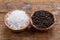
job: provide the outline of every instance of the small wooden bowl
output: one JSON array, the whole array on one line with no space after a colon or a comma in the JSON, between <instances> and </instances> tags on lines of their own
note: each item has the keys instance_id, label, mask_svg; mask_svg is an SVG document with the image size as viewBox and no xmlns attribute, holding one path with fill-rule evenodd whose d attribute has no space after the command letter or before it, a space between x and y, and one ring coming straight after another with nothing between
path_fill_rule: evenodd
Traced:
<instances>
[{"instance_id":1,"label":"small wooden bowl","mask_svg":"<svg viewBox=\"0 0 60 40\"><path fill-rule=\"evenodd\" d=\"M50 26L46 28L39 28L35 25L33 23L32 18L29 20L31 20L31 24L34 26L31 26L40 31L45 31L51 29L53 26L54 28L55 23L55 19L54 22L51 26ZM35 14L33 13L32 13L31 17ZM41 11L43 11L42 9ZM53 14L53 16L54 16L54 15Z\"/></svg>"},{"instance_id":2,"label":"small wooden bowl","mask_svg":"<svg viewBox=\"0 0 60 40\"><path fill-rule=\"evenodd\" d=\"M30 20L29 19L27 25L26 25L22 28L17 30L10 28L10 25L8 25L8 21L6 20L8 17L10 13L11 15L12 10L11 12L9 12L5 15L4 20L4 22L8 29L9 29L15 32L17 32L21 31L19 32L23 31L28 28L29 24L30 24ZM28 15L27 13L28 17L30 16Z\"/></svg>"}]
</instances>

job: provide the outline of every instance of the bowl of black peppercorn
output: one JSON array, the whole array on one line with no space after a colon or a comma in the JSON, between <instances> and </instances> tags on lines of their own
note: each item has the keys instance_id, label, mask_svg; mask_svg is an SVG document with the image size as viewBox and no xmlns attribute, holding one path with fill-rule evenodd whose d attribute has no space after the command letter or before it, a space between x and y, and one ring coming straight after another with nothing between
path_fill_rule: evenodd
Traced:
<instances>
[{"instance_id":1,"label":"bowl of black peppercorn","mask_svg":"<svg viewBox=\"0 0 60 40\"><path fill-rule=\"evenodd\" d=\"M54 15L48 11L42 10L38 10L40 11L35 11L31 16L31 23L35 29L40 30L47 30L53 27L54 21Z\"/></svg>"}]
</instances>

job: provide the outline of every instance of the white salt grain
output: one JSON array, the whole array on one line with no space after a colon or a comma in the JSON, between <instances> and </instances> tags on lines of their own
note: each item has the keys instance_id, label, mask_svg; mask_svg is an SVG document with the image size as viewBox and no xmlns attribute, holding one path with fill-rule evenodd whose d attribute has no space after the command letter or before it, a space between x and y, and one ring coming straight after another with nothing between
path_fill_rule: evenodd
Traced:
<instances>
[{"instance_id":1,"label":"white salt grain","mask_svg":"<svg viewBox=\"0 0 60 40\"><path fill-rule=\"evenodd\" d=\"M10 14L9 14L7 19L8 25L11 25L8 27L14 30L18 30L22 29L28 25L29 23L29 17L26 13L25 11L20 10L17 10L10 12Z\"/></svg>"}]
</instances>

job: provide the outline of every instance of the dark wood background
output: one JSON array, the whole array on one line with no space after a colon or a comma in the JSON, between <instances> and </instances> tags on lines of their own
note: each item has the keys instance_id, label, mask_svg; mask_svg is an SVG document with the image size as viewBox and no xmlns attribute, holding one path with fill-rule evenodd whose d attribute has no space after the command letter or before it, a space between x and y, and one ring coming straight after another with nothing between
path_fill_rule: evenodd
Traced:
<instances>
[{"instance_id":1,"label":"dark wood background","mask_svg":"<svg viewBox=\"0 0 60 40\"><path fill-rule=\"evenodd\" d=\"M58 6L60 4L60 0L0 0L0 40L60 40L60 9L59 8L60 8L60 6ZM15 33L9 30L5 25L4 23L4 17L7 12L11 11L11 10L15 10L15 9L23 9L23 10L26 10L28 13L31 16L32 13L37 10L46 10L52 13L54 16L55 17L55 25L53 26L53 28L47 31L38 31L33 28L30 28L24 31L19 33ZM32 27L30 24L29 27ZM29 6L27 6L28 4ZM26 6L27 6L27 7Z\"/></svg>"}]
</instances>

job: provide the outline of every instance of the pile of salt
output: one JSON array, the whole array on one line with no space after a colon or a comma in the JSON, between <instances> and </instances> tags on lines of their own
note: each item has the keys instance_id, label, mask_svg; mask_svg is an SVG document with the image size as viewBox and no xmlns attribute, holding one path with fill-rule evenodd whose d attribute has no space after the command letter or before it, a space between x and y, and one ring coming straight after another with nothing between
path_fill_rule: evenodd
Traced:
<instances>
[{"instance_id":1,"label":"pile of salt","mask_svg":"<svg viewBox=\"0 0 60 40\"><path fill-rule=\"evenodd\" d=\"M25 11L20 10L16 10L11 12L10 13L6 19L7 23L8 23L9 27L10 28L14 30L19 30L24 28L28 26L29 22L29 17L26 13Z\"/></svg>"}]
</instances>

